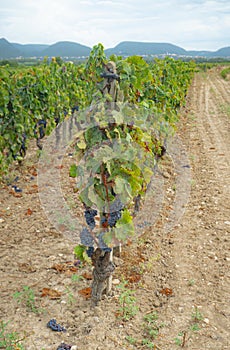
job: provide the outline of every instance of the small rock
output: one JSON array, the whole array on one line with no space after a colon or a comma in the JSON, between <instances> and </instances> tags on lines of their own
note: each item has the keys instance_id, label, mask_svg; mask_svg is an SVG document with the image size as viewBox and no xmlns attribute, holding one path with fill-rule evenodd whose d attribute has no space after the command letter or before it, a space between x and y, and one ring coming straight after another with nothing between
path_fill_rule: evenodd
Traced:
<instances>
[{"instance_id":1,"label":"small rock","mask_svg":"<svg viewBox=\"0 0 230 350\"><path fill-rule=\"evenodd\" d=\"M5 220L2 218L0 218L0 223L3 223Z\"/></svg>"},{"instance_id":2,"label":"small rock","mask_svg":"<svg viewBox=\"0 0 230 350\"><path fill-rule=\"evenodd\" d=\"M208 318L204 318L203 322L204 320L204 323L209 324L210 322Z\"/></svg>"},{"instance_id":3,"label":"small rock","mask_svg":"<svg viewBox=\"0 0 230 350\"><path fill-rule=\"evenodd\" d=\"M77 346L75 345L73 346L72 346L70 350L77 350Z\"/></svg>"},{"instance_id":4,"label":"small rock","mask_svg":"<svg viewBox=\"0 0 230 350\"><path fill-rule=\"evenodd\" d=\"M230 221L225 221L224 224L229 225L230 225Z\"/></svg>"},{"instance_id":5,"label":"small rock","mask_svg":"<svg viewBox=\"0 0 230 350\"><path fill-rule=\"evenodd\" d=\"M112 282L113 285L117 285L120 284L120 280L118 279L113 279Z\"/></svg>"}]
</instances>

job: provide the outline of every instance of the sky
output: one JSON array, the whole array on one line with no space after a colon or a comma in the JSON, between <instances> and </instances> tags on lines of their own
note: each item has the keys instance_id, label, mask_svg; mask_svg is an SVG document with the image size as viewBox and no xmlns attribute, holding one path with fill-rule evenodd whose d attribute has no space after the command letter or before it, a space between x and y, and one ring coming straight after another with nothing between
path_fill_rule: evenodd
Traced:
<instances>
[{"instance_id":1,"label":"sky","mask_svg":"<svg viewBox=\"0 0 230 350\"><path fill-rule=\"evenodd\" d=\"M73 41L91 47L101 42L105 48L115 47L119 42L126 41L159 42L171 43L189 50L209 50L214 51L222 47L230 46L230 0L110 0L0 0L0 38L4 38L11 42L25 44L31 43L40 44L53 44L59 41Z\"/></svg>"}]
</instances>

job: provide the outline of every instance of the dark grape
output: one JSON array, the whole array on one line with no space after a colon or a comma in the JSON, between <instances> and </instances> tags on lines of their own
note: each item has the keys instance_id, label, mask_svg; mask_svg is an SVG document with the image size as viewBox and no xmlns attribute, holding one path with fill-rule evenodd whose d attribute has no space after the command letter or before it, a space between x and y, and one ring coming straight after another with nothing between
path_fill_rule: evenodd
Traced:
<instances>
[{"instance_id":1,"label":"dark grape","mask_svg":"<svg viewBox=\"0 0 230 350\"><path fill-rule=\"evenodd\" d=\"M84 245L90 247L88 246L93 246L94 242L93 238L91 234L88 229L84 227L81 232L80 235L81 243Z\"/></svg>"},{"instance_id":2,"label":"dark grape","mask_svg":"<svg viewBox=\"0 0 230 350\"><path fill-rule=\"evenodd\" d=\"M118 212L111 212L109 215L108 220L108 224L110 227L114 227L116 224L116 223L121 217L122 216L121 211L116 211Z\"/></svg>"},{"instance_id":3,"label":"dark grape","mask_svg":"<svg viewBox=\"0 0 230 350\"><path fill-rule=\"evenodd\" d=\"M102 225L103 227L105 223L106 225L107 221L107 217L103 215L100 220L101 227Z\"/></svg>"},{"instance_id":4,"label":"dark grape","mask_svg":"<svg viewBox=\"0 0 230 350\"><path fill-rule=\"evenodd\" d=\"M72 115L75 111L79 111L79 106L75 106L71 108Z\"/></svg>"},{"instance_id":5,"label":"dark grape","mask_svg":"<svg viewBox=\"0 0 230 350\"><path fill-rule=\"evenodd\" d=\"M73 346L63 343L59 345L57 349L58 350L71 350L71 347Z\"/></svg>"},{"instance_id":6,"label":"dark grape","mask_svg":"<svg viewBox=\"0 0 230 350\"><path fill-rule=\"evenodd\" d=\"M56 319L52 319L47 323L47 327L52 329L54 331L61 332L61 331L65 332L67 330L59 324L57 324Z\"/></svg>"},{"instance_id":7,"label":"dark grape","mask_svg":"<svg viewBox=\"0 0 230 350\"><path fill-rule=\"evenodd\" d=\"M40 126L39 129L39 135L40 139L44 138L45 134L43 126Z\"/></svg>"},{"instance_id":8,"label":"dark grape","mask_svg":"<svg viewBox=\"0 0 230 350\"><path fill-rule=\"evenodd\" d=\"M86 252L88 256L88 257L92 257L92 256L94 252L94 247L91 246L87 248Z\"/></svg>"},{"instance_id":9,"label":"dark grape","mask_svg":"<svg viewBox=\"0 0 230 350\"><path fill-rule=\"evenodd\" d=\"M87 209L84 214L85 216L86 222L91 229L93 230L96 224L95 221L94 217L97 215L97 211L93 209Z\"/></svg>"},{"instance_id":10,"label":"dark grape","mask_svg":"<svg viewBox=\"0 0 230 350\"><path fill-rule=\"evenodd\" d=\"M113 202L110 203L110 213L115 212L122 211L120 210L124 209L124 205L121 201L120 198L116 198Z\"/></svg>"},{"instance_id":11,"label":"dark grape","mask_svg":"<svg viewBox=\"0 0 230 350\"><path fill-rule=\"evenodd\" d=\"M54 118L56 126L58 125L60 121L60 117L56 117Z\"/></svg>"},{"instance_id":12,"label":"dark grape","mask_svg":"<svg viewBox=\"0 0 230 350\"><path fill-rule=\"evenodd\" d=\"M12 187L15 191L16 192L23 192L21 191L23 190L18 187L14 185Z\"/></svg>"}]
</instances>

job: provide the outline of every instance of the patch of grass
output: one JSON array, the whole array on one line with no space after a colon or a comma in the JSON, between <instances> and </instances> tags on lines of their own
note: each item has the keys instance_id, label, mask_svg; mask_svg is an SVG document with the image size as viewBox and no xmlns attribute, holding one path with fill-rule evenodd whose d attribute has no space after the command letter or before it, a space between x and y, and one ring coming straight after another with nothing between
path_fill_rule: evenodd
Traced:
<instances>
[{"instance_id":1,"label":"patch of grass","mask_svg":"<svg viewBox=\"0 0 230 350\"><path fill-rule=\"evenodd\" d=\"M195 284L195 280L194 279L190 279L188 282L189 287L190 286L193 286Z\"/></svg>"},{"instance_id":2,"label":"patch of grass","mask_svg":"<svg viewBox=\"0 0 230 350\"><path fill-rule=\"evenodd\" d=\"M184 342L185 332L179 332L176 338L174 338L174 341L176 345L181 347L182 346Z\"/></svg>"},{"instance_id":3,"label":"patch of grass","mask_svg":"<svg viewBox=\"0 0 230 350\"><path fill-rule=\"evenodd\" d=\"M142 344L146 346L146 348L151 349L155 349L156 347L155 343L154 345L154 340L159 336L160 330L163 326L164 328L164 323L159 323L158 319L158 315L157 312L153 312L146 314L144 317L143 332L144 330L144 337L142 341Z\"/></svg>"},{"instance_id":4,"label":"patch of grass","mask_svg":"<svg viewBox=\"0 0 230 350\"><path fill-rule=\"evenodd\" d=\"M18 332L8 332L7 329L9 322L6 323L2 321L0 323L0 349L11 350L25 350L25 349L22 343L21 343L25 338L20 339L19 336L20 337Z\"/></svg>"},{"instance_id":5,"label":"patch of grass","mask_svg":"<svg viewBox=\"0 0 230 350\"><path fill-rule=\"evenodd\" d=\"M195 323L191 325L190 330L194 332L201 330L200 329L199 325L196 323Z\"/></svg>"},{"instance_id":6,"label":"patch of grass","mask_svg":"<svg viewBox=\"0 0 230 350\"><path fill-rule=\"evenodd\" d=\"M192 314L192 319L196 322L202 321L204 318L200 311L199 311L197 307L195 307L195 309L193 313Z\"/></svg>"},{"instance_id":7,"label":"patch of grass","mask_svg":"<svg viewBox=\"0 0 230 350\"><path fill-rule=\"evenodd\" d=\"M83 280L84 279L83 276L75 274L74 273L71 277L72 282L78 282Z\"/></svg>"},{"instance_id":8,"label":"patch of grass","mask_svg":"<svg viewBox=\"0 0 230 350\"><path fill-rule=\"evenodd\" d=\"M116 287L119 288L121 292L119 296L119 302L120 306L118 310L119 317L124 321L127 321L134 317L137 313L139 309L137 305L136 304L136 297L132 294L134 294L134 291L127 288L127 281L124 281L119 285Z\"/></svg>"},{"instance_id":9,"label":"patch of grass","mask_svg":"<svg viewBox=\"0 0 230 350\"><path fill-rule=\"evenodd\" d=\"M230 104L222 104L220 107L220 108L222 112L222 113L227 114L228 117L230 117Z\"/></svg>"},{"instance_id":10,"label":"patch of grass","mask_svg":"<svg viewBox=\"0 0 230 350\"><path fill-rule=\"evenodd\" d=\"M155 349L155 344L151 341L148 339L143 339L142 341L142 345L146 346L147 349Z\"/></svg>"},{"instance_id":11,"label":"patch of grass","mask_svg":"<svg viewBox=\"0 0 230 350\"><path fill-rule=\"evenodd\" d=\"M127 336L126 339L131 345L135 345L137 342L137 340L131 336Z\"/></svg>"},{"instance_id":12,"label":"patch of grass","mask_svg":"<svg viewBox=\"0 0 230 350\"><path fill-rule=\"evenodd\" d=\"M223 70L221 70L220 74L223 79L227 79L228 75L229 73L230 75L230 67L228 67L224 68Z\"/></svg>"},{"instance_id":13,"label":"patch of grass","mask_svg":"<svg viewBox=\"0 0 230 350\"><path fill-rule=\"evenodd\" d=\"M74 293L70 290L69 286L68 288L67 286L65 291L67 296L67 304L72 305L74 305L76 303L76 299L73 294Z\"/></svg>"},{"instance_id":14,"label":"patch of grass","mask_svg":"<svg viewBox=\"0 0 230 350\"><path fill-rule=\"evenodd\" d=\"M13 296L14 299L19 303L26 306L27 310L32 312L35 313L39 313L43 311L45 311L44 310L37 307L35 301L35 295L33 289L32 289L28 286L23 286L22 291L14 293Z\"/></svg>"}]
</instances>

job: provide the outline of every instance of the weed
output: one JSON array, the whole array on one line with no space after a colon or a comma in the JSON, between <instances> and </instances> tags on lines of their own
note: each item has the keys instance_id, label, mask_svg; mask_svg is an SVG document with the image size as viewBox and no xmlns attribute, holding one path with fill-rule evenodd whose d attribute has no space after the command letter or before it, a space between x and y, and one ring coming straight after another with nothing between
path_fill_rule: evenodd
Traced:
<instances>
[{"instance_id":1,"label":"weed","mask_svg":"<svg viewBox=\"0 0 230 350\"><path fill-rule=\"evenodd\" d=\"M220 104L220 109L222 113L227 114L225 115L230 116L230 105L228 104L222 104L221 106Z\"/></svg>"},{"instance_id":2,"label":"weed","mask_svg":"<svg viewBox=\"0 0 230 350\"><path fill-rule=\"evenodd\" d=\"M116 286L121 290L121 293L119 297L119 302L120 306L118 310L120 317L122 320L127 321L134 317L137 314L138 310L139 310L137 305L136 304L136 298L137 297L133 296L134 292L126 287L127 283L127 281L123 281L120 285Z\"/></svg>"},{"instance_id":3,"label":"weed","mask_svg":"<svg viewBox=\"0 0 230 350\"><path fill-rule=\"evenodd\" d=\"M174 338L174 340L176 345L181 346L182 346L183 342L184 334L184 332L180 332L180 334L179 332L176 338Z\"/></svg>"},{"instance_id":4,"label":"weed","mask_svg":"<svg viewBox=\"0 0 230 350\"><path fill-rule=\"evenodd\" d=\"M144 332L145 336L150 341L157 338L159 334L159 330L164 326L164 323L159 324L158 320L158 316L157 312L151 312L153 313L146 314L144 317L144 321L145 321L143 326L144 328Z\"/></svg>"},{"instance_id":5,"label":"weed","mask_svg":"<svg viewBox=\"0 0 230 350\"><path fill-rule=\"evenodd\" d=\"M135 345L137 342L137 340L131 336L127 336L126 339L131 345Z\"/></svg>"},{"instance_id":6,"label":"weed","mask_svg":"<svg viewBox=\"0 0 230 350\"><path fill-rule=\"evenodd\" d=\"M191 325L190 330L194 332L201 330L200 329L199 325L196 323L195 323Z\"/></svg>"},{"instance_id":7,"label":"weed","mask_svg":"<svg viewBox=\"0 0 230 350\"><path fill-rule=\"evenodd\" d=\"M23 290L21 292L17 292L13 294L14 299L18 301L17 302L22 304L25 305L28 311L31 311L35 313L39 313L43 310L38 308L37 307L35 303L35 295L33 289L32 289L28 286L23 286Z\"/></svg>"},{"instance_id":8,"label":"weed","mask_svg":"<svg viewBox=\"0 0 230 350\"><path fill-rule=\"evenodd\" d=\"M72 282L78 282L84 279L82 276L75 274L73 274L71 278Z\"/></svg>"},{"instance_id":9,"label":"weed","mask_svg":"<svg viewBox=\"0 0 230 350\"><path fill-rule=\"evenodd\" d=\"M70 287L66 287L66 292L65 290L67 297L68 297L67 302L69 305L72 305L76 303L76 300L72 292L69 288Z\"/></svg>"},{"instance_id":10,"label":"weed","mask_svg":"<svg viewBox=\"0 0 230 350\"><path fill-rule=\"evenodd\" d=\"M197 307L195 307L195 309L193 313L192 314L192 319L196 322L202 321L204 317L203 316L200 311L199 311Z\"/></svg>"},{"instance_id":11,"label":"weed","mask_svg":"<svg viewBox=\"0 0 230 350\"><path fill-rule=\"evenodd\" d=\"M6 328L9 323L9 322L6 323L2 321L0 323L0 349L11 350L16 350L14 349L21 350L25 350L25 349L21 343L22 340L24 340L24 337L23 339L19 339L19 334L16 332L7 332Z\"/></svg>"},{"instance_id":12,"label":"weed","mask_svg":"<svg viewBox=\"0 0 230 350\"><path fill-rule=\"evenodd\" d=\"M188 282L189 287L190 286L193 286L195 284L195 280L194 279L190 279Z\"/></svg>"},{"instance_id":13,"label":"weed","mask_svg":"<svg viewBox=\"0 0 230 350\"><path fill-rule=\"evenodd\" d=\"M148 339L143 339L142 341L142 345L144 345L149 349L155 349L155 346L153 342Z\"/></svg>"}]
</instances>

